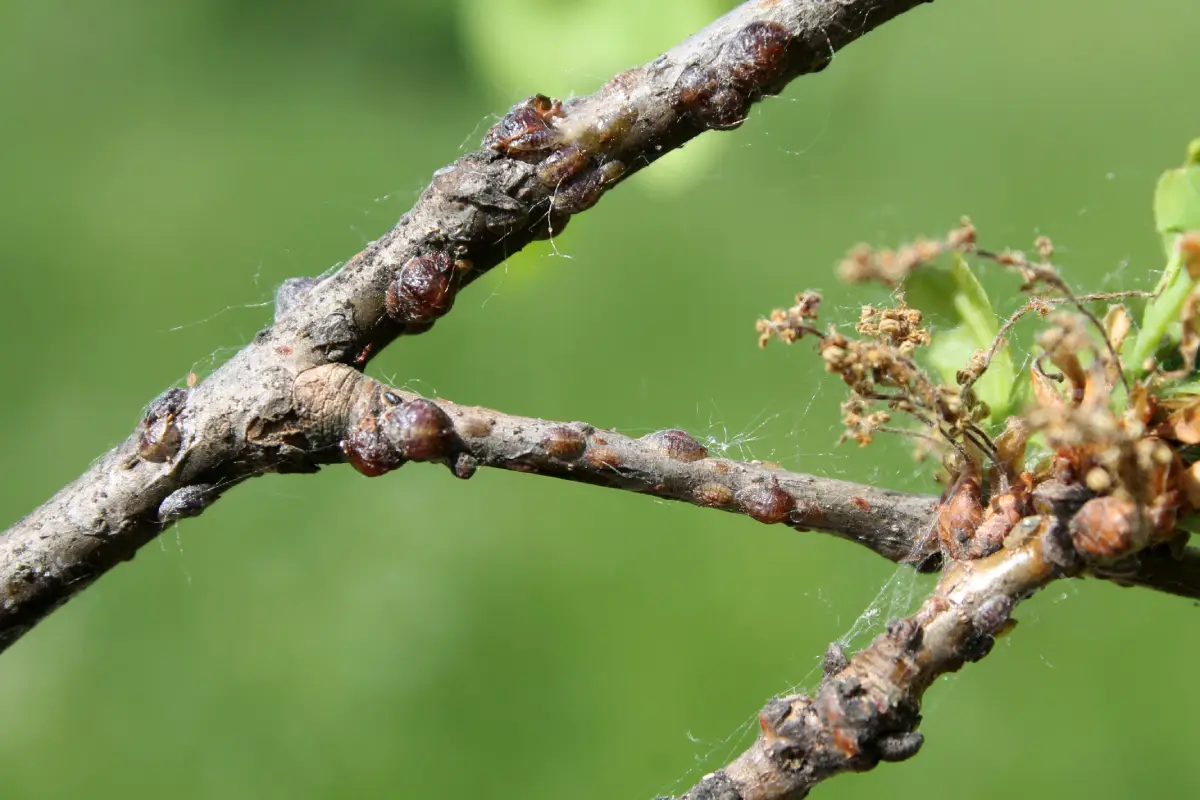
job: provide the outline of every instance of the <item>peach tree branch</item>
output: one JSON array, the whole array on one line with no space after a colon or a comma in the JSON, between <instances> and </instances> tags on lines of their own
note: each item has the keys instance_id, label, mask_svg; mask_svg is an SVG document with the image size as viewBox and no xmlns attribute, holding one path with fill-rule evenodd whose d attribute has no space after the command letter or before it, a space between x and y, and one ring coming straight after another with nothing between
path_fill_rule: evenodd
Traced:
<instances>
[{"instance_id":1,"label":"peach tree branch","mask_svg":"<svg viewBox=\"0 0 1200 800\"><path fill-rule=\"evenodd\" d=\"M934 590L913 616L889 622L886 631L849 660L836 642L826 654L824 678L811 696L801 694L772 699L759 714L761 733L752 746L727 766L706 776L678 800L791 800L806 797L815 784L841 773L867 771L881 762L902 761L918 753L924 739L918 730L923 695L935 680L987 655L997 638L1016 625L1009 615L1017 604L1056 579L1080 574L1089 564L1073 543L1074 532L1069 521L1078 504L1030 520L1003 549L983 559L951 562Z\"/></svg>"},{"instance_id":2,"label":"peach tree branch","mask_svg":"<svg viewBox=\"0 0 1200 800\"><path fill-rule=\"evenodd\" d=\"M459 478L470 478L479 467L498 468L603 486L745 515L760 522L828 533L863 546L893 562L929 572L940 567L944 556L934 533L939 497L906 493L786 470L769 462L747 462L711 456L705 446L682 430L662 430L636 438L581 422L556 422L422 397L384 384L343 365L329 365L306 372L295 387L301 425L292 433L309 441L323 458L348 461L367 476L383 475L411 461L443 463ZM1200 600L1200 552L1193 547L1174 553L1164 546L1141 551L1112 563L1096 564L1085 573L1128 586L1136 586Z\"/></svg>"},{"instance_id":3,"label":"peach tree branch","mask_svg":"<svg viewBox=\"0 0 1200 800\"><path fill-rule=\"evenodd\" d=\"M297 434L305 437L323 457L335 462L344 458L367 476L381 475L414 460L444 463L459 478L469 478L481 466L531 473L638 493L743 514L760 522L828 532L862 545L892 561L933 568L941 563L935 537L916 547L918 533L931 530L937 497L909 494L788 471L767 462L745 462L710 456L706 447L683 431L667 429L636 438L581 422L562 423L429 399L385 385L342 365L329 365L309 371L296 384L296 398L301 417Z\"/></svg>"},{"instance_id":4,"label":"peach tree branch","mask_svg":"<svg viewBox=\"0 0 1200 800\"><path fill-rule=\"evenodd\" d=\"M330 363L361 365L399 335L423 332L451 307L458 291L531 241L556 234L572 215L588 208L613 186L704 131L733 129L742 123L751 104L780 90L793 78L825 68L837 50L925 0L752 0L646 65L618 74L594 94L559 104L537 95L517 106L488 133L482 148L437 171L414 207L389 231L328 278L288 280L279 292L275 322L194 389L172 389L154 400L134 435L95 461L84 474L0 536L0 650L7 648L41 619L155 537L171 519L201 511L236 483L264 472L312 472L321 463L300 427L293 388L304 373Z\"/></svg>"}]
</instances>

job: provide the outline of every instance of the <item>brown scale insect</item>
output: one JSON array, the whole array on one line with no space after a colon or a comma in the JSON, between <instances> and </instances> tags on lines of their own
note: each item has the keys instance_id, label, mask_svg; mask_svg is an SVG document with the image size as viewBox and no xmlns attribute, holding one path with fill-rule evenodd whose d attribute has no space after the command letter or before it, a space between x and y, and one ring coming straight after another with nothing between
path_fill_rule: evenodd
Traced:
<instances>
[{"instance_id":1,"label":"brown scale insect","mask_svg":"<svg viewBox=\"0 0 1200 800\"><path fill-rule=\"evenodd\" d=\"M720 507L729 505L734 499L733 491L721 483L705 483L696 489L694 495L697 502L705 506Z\"/></svg>"},{"instance_id":2,"label":"brown scale insect","mask_svg":"<svg viewBox=\"0 0 1200 800\"><path fill-rule=\"evenodd\" d=\"M1120 557L1144 547L1148 540L1150 531L1144 513L1137 503L1130 499L1111 496L1089 499L1073 517L1069 526L1072 544L1081 555L1094 560L1108 560Z\"/></svg>"},{"instance_id":3,"label":"brown scale insect","mask_svg":"<svg viewBox=\"0 0 1200 800\"><path fill-rule=\"evenodd\" d=\"M475 457L468 453L460 453L456 459L452 468L452 472L457 478L465 480L471 478L475 473L479 465L478 461Z\"/></svg>"},{"instance_id":4,"label":"brown scale insect","mask_svg":"<svg viewBox=\"0 0 1200 800\"><path fill-rule=\"evenodd\" d=\"M513 106L506 116L489 129L482 142L482 146L508 156L543 153L556 147L559 141L558 135L553 126L553 121L563 116L561 102L549 98L544 95L536 94Z\"/></svg>"},{"instance_id":5,"label":"brown scale insect","mask_svg":"<svg viewBox=\"0 0 1200 800\"><path fill-rule=\"evenodd\" d=\"M453 441L453 425L451 420L437 404L424 398L419 398L411 401L393 412L389 412L394 418L390 421L398 427L398 439L405 459L417 461L428 461L443 457Z\"/></svg>"},{"instance_id":6,"label":"brown scale insect","mask_svg":"<svg viewBox=\"0 0 1200 800\"><path fill-rule=\"evenodd\" d=\"M604 467L614 469L621 465L621 457L619 451L613 448L601 446L588 450L586 457L588 462L597 467Z\"/></svg>"},{"instance_id":7,"label":"brown scale insect","mask_svg":"<svg viewBox=\"0 0 1200 800\"><path fill-rule=\"evenodd\" d=\"M786 49L792 37L786 27L777 22L760 21L749 24L741 30L720 56L720 62L728 65L730 78L737 87L748 93L759 90L779 75L786 61Z\"/></svg>"},{"instance_id":8,"label":"brown scale insect","mask_svg":"<svg viewBox=\"0 0 1200 800\"><path fill-rule=\"evenodd\" d=\"M984 518L973 534L968 553L968 558L981 558L1000 550L1009 534L1020 521L1033 511L1025 482L1015 484L1007 491L992 498L988 505Z\"/></svg>"},{"instance_id":9,"label":"brown scale insect","mask_svg":"<svg viewBox=\"0 0 1200 800\"><path fill-rule=\"evenodd\" d=\"M954 483L947 489L938 508L937 517L937 529L943 552L952 559L960 560L968 557L971 543L984 517L982 497L982 480L978 464L972 459L967 459Z\"/></svg>"},{"instance_id":10,"label":"brown scale insect","mask_svg":"<svg viewBox=\"0 0 1200 800\"><path fill-rule=\"evenodd\" d=\"M748 103L747 98L735 88L721 84L716 73L709 68L690 64L681 73L676 83L673 106L700 128L722 130L731 130L741 125L745 120Z\"/></svg>"},{"instance_id":11,"label":"brown scale insect","mask_svg":"<svg viewBox=\"0 0 1200 800\"><path fill-rule=\"evenodd\" d=\"M676 429L669 429L651 433L641 437L641 441L656 447L671 459L686 462L694 462L707 457L708 453L707 449L696 440L684 431Z\"/></svg>"},{"instance_id":12,"label":"brown scale insect","mask_svg":"<svg viewBox=\"0 0 1200 800\"><path fill-rule=\"evenodd\" d=\"M693 64L684 68L676 81L672 98L672 103L680 112L689 112L694 110L709 98L716 87L716 80L711 71L704 67Z\"/></svg>"},{"instance_id":13,"label":"brown scale insect","mask_svg":"<svg viewBox=\"0 0 1200 800\"><path fill-rule=\"evenodd\" d=\"M538 164L538 177L540 182L548 188L556 188L562 186L571 178L588 168L590 164L590 158L580 149L573 147L567 147L553 152Z\"/></svg>"},{"instance_id":14,"label":"brown scale insect","mask_svg":"<svg viewBox=\"0 0 1200 800\"><path fill-rule=\"evenodd\" d=\"M802 500L797 503L794 511L791 516L797 530L804 531L823 524L825 520L825 514L819 503L811 500Z\"/></svg>"},{"instance_id":15,"label":"brown scale insect","mask_svg":"<svg viewBox=\"0 0 1200 800\"><path fill-rule=\"evenodd\" d=\"M340 443L340 448L351 466L366 477L374 477L382 475L403 465L405 460L380 429L378 422L380 418L372 413L361 418L347 433ZM382 418L386 420L391 411L383 413Z\"/></svg>"},{"instance_id":16,"label":"brown scale insect","mask_svg":"<svg viewBox=\"0 0 1200 800\"><path fill-rule=\"evenodd\" d=\"M443 252L437 251L432 253L412 258L399 270L387 289L385 303L388 315L398 323L431 323L448 312L452 307L455 297L459 272L450 256Z\"/></svg>"},{"instance_id":17,"label":"brown scale insect","mask_svg":"<svg viewBox=\"0 0 1200 800\"><path fill-rule=\"evenodd\" d=\"M744 513L757 521L769 524L785 521L793 507L793 497L780 488L777 481L773 480L769 483L762 483L747 487L734 496Z\"/></svg>"},{"instance_id":18,"label":"brown scale insect","mask_svg":"<svg viewBox=\"0 0 1200 800\"><path fill-rule=\"evenodd\" d=\"M626 170L626 165L622 162L614 160L605 162L594 169L583 173L570 182L557 188L551 200L553 211L569 215L584 211L595 205L609 186L621 178Z\"/></svg>"},{"instance_id":19,"label":"brown scale insect","mask_svg":"<svg viewBox=\"0 0 1200 800\"><path fill-rule=\"evenodd\" d=\"M727 130L740 126L745 120L750 102L760 96L782 72L786 61L786 51L792 37L786 27L776 22L762 21L746 25L711 66L689 65L681 72L674 89L673 104L678 112L689 117L693 122L703 128Z\"/></svg>"},{"instance_id":20,"label":"brown scale insect","mask_svg":"<svg viewBox=\"0 0 1200 800\"><path fill-rule=\"evenodd\" d=\"M594 191L620 178L626 168L622 162L611 157L630 132L639 115L636 106L625 105L608 115L596 119L576 121L568 118L555 129L554 136L546 141L555 150L538 164L538 176L541 183L548 188L581 194ZM565 209L581 206L581 202L565 199L561 205ZM577 176L582 176L576 181L571 181ZM588 205L594 204L594 198Z\"/></svg>"},{"instance_id":21,"label":"brown scale insect","mask_svg":"<svg viewBox=\"0 0 1200 800\"><path fill-rule=\"evenodd\" d=\"M546 431L539 443L548 456L563 460L572 460L579 457L586 448L586 439L582 433L572 428L564 426L556 426Z\"/></svg>"},{"instance_id":22,"label":"brown scale insect","mask_svg":"<svg viewBox=\"0 0 1200 800\"><path fill-rule=\"evenodd\" d=\"M488 436L494 428L494 421L485 418L476 414L469 414L464 416L461 422L461 428L463 435L474 438L482 438Z\"/></svg>"},{"instance_id":23,"label":"brown scale insect","mask_svg":"<svg viewBox=\"0 0 1200 800\"><path fill-rule=\"evenodd\" d=\"M145 461L159 463L169 461L178 451L181 441L181 434L176 424L177 417L182 410L189 392L183 389L172 389L163 393L150 404L140 424L138 456Z\"/></svg>"}]
</instances>

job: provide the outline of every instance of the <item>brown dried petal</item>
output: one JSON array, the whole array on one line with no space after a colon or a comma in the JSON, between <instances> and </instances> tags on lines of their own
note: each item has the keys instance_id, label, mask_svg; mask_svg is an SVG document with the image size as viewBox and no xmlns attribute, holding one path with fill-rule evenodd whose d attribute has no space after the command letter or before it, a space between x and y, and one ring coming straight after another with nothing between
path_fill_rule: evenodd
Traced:
<instances>
[{"instance_id":1,"label":"brown dried petal","mask_svg":"<svg viewBox=\"0 0 1200 800\"><path fill-rule=\"evenodd\" d=\"M1200 444L1200 398L1191 404L1172 413L1156 430L1158 434L1185 444Z\"/></svg>"}]
</instances>

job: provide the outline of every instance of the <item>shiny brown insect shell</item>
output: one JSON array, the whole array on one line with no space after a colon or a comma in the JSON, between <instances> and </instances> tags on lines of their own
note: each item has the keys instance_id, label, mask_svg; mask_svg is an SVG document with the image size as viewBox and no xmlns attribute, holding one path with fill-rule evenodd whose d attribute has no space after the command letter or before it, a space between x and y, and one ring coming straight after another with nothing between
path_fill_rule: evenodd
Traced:
<instances>
[{"instance_id":1,"label":"shiny brown insect shell","mask_svg":"<svg viewBox=\"0 0 1200 800\"><path fill-rule=\"evenodd\" d=\"M937 518L938 534L944 551L954 560L968 557L970 544L983 520L984 515L982 501L980 476L978 466L971 462L951 487L948 495L938 507Z\"/></svg>"},{"instance_id":2,"label":"shiny brown insect shell","mask_svg":"<svg viewBox=\"0 0 1200 800\"><path fill-rule=\"evenodd\" d=\"M739 88L748 91L767 83L779 74L785 61L786 49L791 37L786 27L779 23L770 21L753 22L741 30L722 55L722 60L730 64L730 77Z\"/></svg>"},{"instance_id":3,"label":"shiny brown insect shell","mask_svg":"<svg viewBox=\"0 0 1200 800\"><path fill-rule=\"evenodd\" d=\"M1107 560L1121 557L1136 551L1145 545L1148 539L1148 527L1145 517L1137 503L1130 499L1110 496L1089 499L1075 515L1070 524L1071 539L1076 550L1085 557L1094 560Z\"/></svg>"},{"instance_id":4,"label":"shiny brown insect shell","mask_svg":"<svg viewBox=\"0 0 1200 800\"><path fill-rule=\"evenodd\" d=\"M530 97L513 107L508 114L490 129L483 140L483 146L501 153L510 154L548 150L554 146L557 137L551 125L551 119L562 116L561 103L539 94Z\"/></svg>"},{"instance_id":5,"label":"shiny brown insect shell","mask_svg":"<svg viewBox=\"0 0 1200 800\"><path fill-rule=\"evenodd\" d=\"M757 484L746 488L736 494L735 498L744 513L757 521L769 524L782 522L786 520L794 505L792 496L779 487L778 483L773 480L769 483Z\"/></svg>"},{"instance_id":6,"label":"shiny brown insect shell","mask_svg":"<svg viewBox=\"0 0 1200 800\"><path fill-rule=\"evenodd\" d=\"M452 306L455 298L457 273L453 260L445 253L439 251L410 259L397 273L395 278L388 287L385 299L385 305L388 315L398 323L430 323L447 313Z\"/></svg>"},{"instance_id":7,"label":"shiny brown insect shell","mask_svg":"<svg viewBox=\"0 0 1200 800\"><path fill-rule=\"evenodd\" d=\"M706 448L690 435L684 431L675 429L669 429L652 433L642 437L641 441L648 443L661 450L665 455L674 460L689 462L700 460L707 457L708 453Z\"/></svg>"},{"instance_id":8,"label":"shiny brown insect shell","mask_svg":"<svg viewBox=\"0 0 1200 800\"><path fill-rule=\"evenodd\" d=\"M453 423L437 404L424 398L417 398L391 413L394 417L393 424L398 425L400 441L405 458L416 461L427 461L439 458L445 455L453 438Z\"/></svg>"}]
</instances>

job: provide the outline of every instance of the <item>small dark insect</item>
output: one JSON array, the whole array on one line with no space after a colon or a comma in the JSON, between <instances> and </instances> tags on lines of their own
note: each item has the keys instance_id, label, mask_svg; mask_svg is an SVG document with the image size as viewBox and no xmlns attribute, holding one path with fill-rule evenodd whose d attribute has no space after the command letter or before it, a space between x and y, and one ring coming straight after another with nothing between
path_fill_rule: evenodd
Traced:
<instances>
[{"instance_id":1,"label":"small dark insect","mask_svg":"<svg viewBox=\"0 0 1200 800\"><path fill-rule=\"evenodd\" d=\"M159 463L165 462L171 459L179 449L181 442L181 433L176 422L185 405L188 394L187 390L175 388L165 392L153 401L148 408L140 424L138 455L145 461Z\"/></svg>"},{"instance_id":2,"label":"small dark insect","mask_svg":"<svg viewBox=\"0 0 1200 800\"><path fill-rule=\"evenodd\" d=\"M361 366L366 364L373 350L373 343L367 343L360 353L356 356L353 363L356 365Z\"/></svg>"},{"instance_id":3,"label":"small dark insect","mask_svg":"<svg viewBox=\"0 0 1200 800\"><path fill-rule=\"evenodd\" d=\"M559 142L557 133L552 126L553 119L563 117L561 102L537 93L514 106L508 113L488 131L483 140L483 147L508 155L545 152L554 148Z\"/></svg>"},{"instance_id":4,"label":"small dark insect","mask_svg":"<svg viewBox=\"0 0 1200 800\"><path fill-rule=\"evenodd\" d=\"M916 755L923 745L923 735L916 731L884 735L879 738L876 743L879 757L881 761L890 762L897 762L906 760Z\"/></svg>"},{"instance_id":5,"label":"small dark insect","mask_svg":"<svg viewBox=\"0 0 1200 800\"><path fill-rule=\"evenodd\" d=\"M456 459L452 468L452 472L457 478L465 480L473 476L478 467L478 461L475 457L468 453L460 453Z\"/></svg>"},{"instance_id":6,"label":"small dark insect","mask_svg":"<svg viewBox=\"0 0 1200 800\"><path fill-rule=\"evenodd\" d=\"M164 499L158 509L159 521L166 523L197 515L203 511L207 504L209 494L216 488L211 484L196 484L182 487L173 492Z\"/></svg>"},{"instance_id":7,"label":"small dark insect","mask_svg":"<svg viewBox=\"0 0 1200 800\"><path fill-rule=\"evenodd\" d=\"M387 314L399 323L430 323L449 311L454 302L458 272L452 259L445 252L437 251L410 259L398 272L387 290L385 301Z\"/></svg>"},{"instance_id":8,"label":"small dark insect","mask_svg":"<svg viewBox=\"0 0 1200 800\"><path fill-rule=\"evenodd\" d=\"M844 647L841 643L835 641L829 645L824 656L823 665L823 675L828 676L834 675L845 669L849 665L849 660Z\"/></svg>"}]
</instances>

